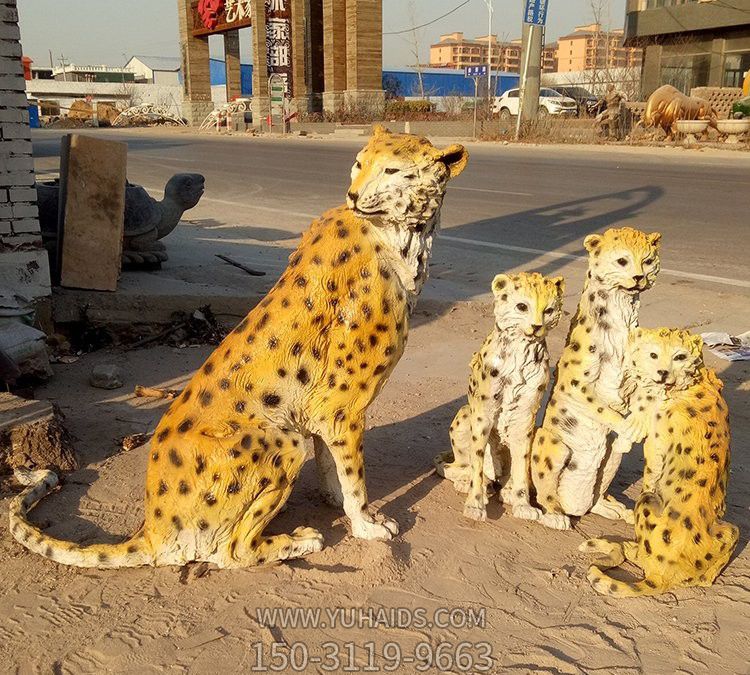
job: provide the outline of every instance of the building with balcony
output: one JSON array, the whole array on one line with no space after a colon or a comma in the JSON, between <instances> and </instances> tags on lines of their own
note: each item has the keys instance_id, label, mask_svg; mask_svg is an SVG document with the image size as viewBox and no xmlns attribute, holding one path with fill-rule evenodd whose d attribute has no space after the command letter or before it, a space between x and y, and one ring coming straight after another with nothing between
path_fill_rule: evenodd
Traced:
<instances>
[{"instance_id":1,"label":"building with balcony","mask_svg":"<svg viewBox=\"0 0 750 675\"><path fill-rule=\"evenodd\" d=\"M623 46L624 30L604 31L599 23L576 27L571 34L560 37L557 44L557 57L558 63L557 72L571 72L628 68L636 68L640 69L642 61L642 52L639 48Z\"/></svg>"},{"instance_id":2,"label":"building with balcony","mask_svg":"<svg viewBox=\"0 0 750 675\"><path fill-rule=\"evenodd\" d=\"M519 73L521 69L521 59L522 47L521 38L509 42L499 41L496 35L480 36L473 39L467 39L461 31L442 35L438 43L431 45L430 54L430 67L462 70L469 66L486 65L491 54L493 70L515 73ZM556 43L543 48L543 64L544 72L554 72L556 68Z\"/></svg>"},{"instance_id":3,"label":"building with balcony","mask_svg":"<svg viewBox=\"0 0 750 675\"><path fill-rule=\"evenodd\" d=\"M750 0L628 0L626 8L625 41L628 46L645 48L642 78L643 95L647 96L663 84L670 84L687 93L695 86L741 86L744 74L750 69Z\"/></svg>"}]
</instances>

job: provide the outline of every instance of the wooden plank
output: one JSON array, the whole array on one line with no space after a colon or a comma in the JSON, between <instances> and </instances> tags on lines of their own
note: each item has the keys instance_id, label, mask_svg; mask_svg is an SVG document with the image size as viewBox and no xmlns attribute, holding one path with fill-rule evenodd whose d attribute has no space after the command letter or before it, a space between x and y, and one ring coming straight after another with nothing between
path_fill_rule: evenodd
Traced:
<instances>
[{"instance_id":1,"label":"wooden plank","mask_svg":"<svg viewBox=\"0 0 750 675\"><path fill-rule=\"evenodd\" d=\"M121 268L124 221L124 208L127 162L127 144L76 134L66 136L63 156L65 163L61 168L65 203L62 248L61 285L65 287L99 290L115 291Z\"/></svg>"}]
</instances>

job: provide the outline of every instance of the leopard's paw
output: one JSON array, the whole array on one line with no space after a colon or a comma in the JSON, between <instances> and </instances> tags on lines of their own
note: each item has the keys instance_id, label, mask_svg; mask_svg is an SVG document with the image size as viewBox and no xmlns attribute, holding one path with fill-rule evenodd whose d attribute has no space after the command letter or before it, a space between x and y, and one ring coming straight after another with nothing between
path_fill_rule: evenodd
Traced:
<instances>
[{"instance_id":1,"label":"leopard's paw","mask_svg":"<svg viewBox=\"0 0 750 675\"><path fill-rule=\"evenodd\" d=\"M548 513L542 515L539 520L541 524L551 529L562 530L570 530L572 526L571 521L569 516L562 514Z\"/></svg>"},{"instance_id":2,"label":"leopard's paw","mask_svg":"<svg viewBox=\"0 0 750 675\"><path fill-rule=\"evenodd\" d=\"M481 507L465 505L463 512L464 517L477 521L483 522L487 520L487 512L485 507Z\"/></svg>"},{"instance_id":3,"label":"leopard's paw","mask_svg":"<svg viewBox=\"0 0 750 675\"><path fill-rule=\"evenodd\" d=\"M399 534L399 524L394 520L386 517L381 514L377 514L374 518L371 516L366 516L352 521L352 533L355 537L367 540L376 540L389 541Z\"/></svg>"},{"instance_id":4,"label":"leopard's paw","mask_svg":"<svg viewBox=\"0 0 750 675\"><path fill-rule=\"evenodd\" d=\"M515 518L533 521L539 520L543 515L542 511L528 504L517 504L512 507L512 514Z\"/></svg>"}]
</instances>

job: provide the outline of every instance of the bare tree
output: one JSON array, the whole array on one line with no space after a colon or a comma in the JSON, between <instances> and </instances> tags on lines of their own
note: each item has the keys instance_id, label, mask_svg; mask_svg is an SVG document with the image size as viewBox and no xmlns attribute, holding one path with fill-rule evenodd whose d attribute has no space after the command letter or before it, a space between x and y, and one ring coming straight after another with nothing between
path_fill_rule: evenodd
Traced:
<instances>
[{"instance_id":1,"label":"bare tree","mask_svg":"<svg viewBox=\"0 0 750 675\"><path fill-rule=\"evenodd\" d=\"M424 99L426 95L425 91L420 52L421 33L418 28L416 4L415 0L409 0L408 5L408 11L411 28L410 38L409 42L411 51L414 57L415 62L414 66L417 74L420 98Z\"/></svg>"}]
</instances>

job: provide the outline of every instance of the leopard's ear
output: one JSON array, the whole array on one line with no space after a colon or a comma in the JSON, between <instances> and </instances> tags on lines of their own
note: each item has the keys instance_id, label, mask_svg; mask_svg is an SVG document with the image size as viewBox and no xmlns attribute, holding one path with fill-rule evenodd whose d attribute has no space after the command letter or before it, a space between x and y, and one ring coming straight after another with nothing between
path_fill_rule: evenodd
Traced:
<instances>
[{"instance_id":1,"label":"leopard's ear","mask_svg":"<svg viewBox=\"0 0 750 675\"><path fill-rule=\"evenodd\" d=\"M658 246L659 242L661 241L662 235L661 233L655 232L650 234L647 237L650 244L654 246Z\"/></svg>"},{"instance_id":2,"label":"leopard's ear","mask_svg":"<svg viewBox=\"0 0 750 675\"><path fill-rule=\"evenodd\" d=\"M701 335L695 334L691 334L688 339L690 347L692 353L697 356L701 355L704 347L704 342Z\"/></svg>"},{"instance_id":3,"label":"leopard's ear","mask_svg":"<svg viewBox=\"0 0 750 675\"><path fill-rule=\"evenodd\" d=\"M600 247L603 239L601 235L597 234L593 234L587 236L584 241L584 246L588 252L592 252Z\"/></svg>"},{"instance_id":4,"label":"leopard's ear","mask_svg":"<svg viewBox=\"0 0 750 675\"><path fill-rule=\"evenodd\" d=\"M465 147L459 144L455 144L439 151L438 160L444 163L449 169L451 179L455 178L462 173L468 164L469 156L468 152Z\"/></svg>"},{"instance_id":5,"label":"leopard's ear","mask_svg":"<svg viewBox=\"0 0 750 675\"><path fill-rule=\"evenodd\" d=\"M495 296L499 296L508 286L512 284L512 276L505 274L498 274L494 279L492 283L492 290Z\"/></svg>"}]
</instances>

